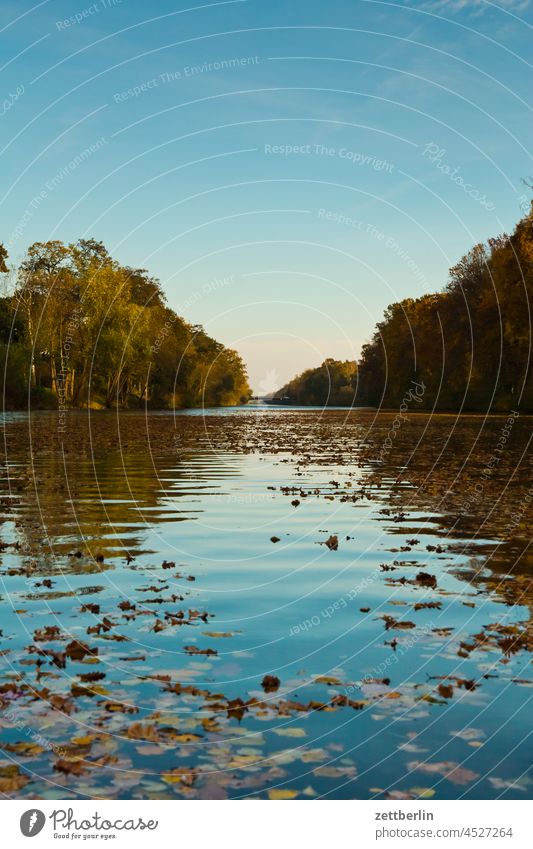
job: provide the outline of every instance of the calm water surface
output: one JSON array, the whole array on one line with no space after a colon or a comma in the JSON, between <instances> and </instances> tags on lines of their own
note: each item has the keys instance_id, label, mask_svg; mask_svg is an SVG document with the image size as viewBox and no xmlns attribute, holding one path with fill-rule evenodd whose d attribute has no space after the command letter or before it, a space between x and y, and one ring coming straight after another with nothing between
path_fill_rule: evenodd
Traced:
<instances>
[{"instance_id":1,"label":"calm water surface","mask_svg":"<svg viewBox=\"0 0 533 849\"><path fill-rule=\"evenodd\" d=\"M71 413L61 434L54 413L5 414L0 498L2 606L0 706L0 791L15 798L464 798L532 798L531 556L531 419L413 415L393 430L394 413L257 407L180 413Z\"/></svg>"}]
</instances>

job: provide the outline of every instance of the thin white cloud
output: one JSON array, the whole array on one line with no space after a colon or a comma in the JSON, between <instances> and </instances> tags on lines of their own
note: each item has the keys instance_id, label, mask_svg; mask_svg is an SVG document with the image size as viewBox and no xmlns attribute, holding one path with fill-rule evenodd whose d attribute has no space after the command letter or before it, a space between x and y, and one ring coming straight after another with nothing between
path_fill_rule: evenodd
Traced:
<instances>
[{"instance_id":1,"label":"thin white cloud","mask_svg":"<svg viewBox=\"0 0 533 849\"><path fill-rule=\"evenodd\" d=\"M476 15L482 14L483 12L493 10L498 7L506 11L514 13L524 12L531 4L531 0L496 0L496 2L487 2L487 0L426 0L426 2L421 3L419 8L423 10L441 14L442 13L446 14L462 12L470 12Z\"/></svg>"}]
</instances>

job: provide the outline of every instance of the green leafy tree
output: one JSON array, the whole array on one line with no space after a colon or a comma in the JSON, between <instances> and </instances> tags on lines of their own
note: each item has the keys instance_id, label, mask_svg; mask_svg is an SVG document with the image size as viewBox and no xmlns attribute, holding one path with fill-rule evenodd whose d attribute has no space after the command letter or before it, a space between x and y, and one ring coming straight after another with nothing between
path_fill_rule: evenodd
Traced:
<instances>
[{"instance_id":1,"label":"green leafy tree","mask_svg":"<svg viewBox=\"0 0 533 849\"><path fill-rule=\"evenodd\" d=\"M34 399L48 398L50 404L77 406L177 406L233 404L247 400L250 394L245 368L239 356L207 335L202 328L193 327L168 307L160 283L145 270L122 266L111 257L103 244L93 239L83 239L67 246L57 240L31 245L19 269L13 302L20 325L20 336Z\"/></svg>"},{"instance_id":2,"label":"green leafy tree","mask_svg":"<svg viewBox=\"0 0 533 849\"><path fill-rule=\"evenodd\" d=\"M353 361L337 361L329 357L317 368L307 370L294 378L276 393L276 397L282 400L287 399L292 403L299 405L328 406L351 406L354 402L357 380L357 364Z\"/></svg>"}]
</instances>

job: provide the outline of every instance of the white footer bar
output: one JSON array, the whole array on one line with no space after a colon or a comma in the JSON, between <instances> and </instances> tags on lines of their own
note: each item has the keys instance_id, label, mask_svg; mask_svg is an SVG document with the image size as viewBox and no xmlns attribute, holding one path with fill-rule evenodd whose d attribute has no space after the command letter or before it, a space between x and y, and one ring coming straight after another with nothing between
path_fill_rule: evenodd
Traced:
<instances>
[{"instance_id":1,"label":"white footer bar","mask_svg":"<svg viewBox=\"0 0 533 849\"><path fill-rule=\"evenodd\" d=\"M531 819L533 803L526 801L451 801L445 802L309 801L304 804L250 800L237 807L229 801L35 801L35 805L30 801L4 801L1 810L3 845L10 846L55 847L66 844L126 847L176 847L180 845L220 849L240 849L245 843L256 849L271 849L279 846L291 849L321 849L340 842L342 849L389 849L439 847L492 847L496 849L531 849L533 842Z\"/></svg>"}]
</instances>

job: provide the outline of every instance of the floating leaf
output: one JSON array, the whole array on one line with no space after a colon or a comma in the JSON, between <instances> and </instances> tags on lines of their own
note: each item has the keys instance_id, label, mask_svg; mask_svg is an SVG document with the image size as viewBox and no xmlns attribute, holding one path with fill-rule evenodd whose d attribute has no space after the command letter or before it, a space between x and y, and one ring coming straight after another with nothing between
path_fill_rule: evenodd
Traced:
<instances>
[{"instance_id":1,"label":"floating leaf","mask_svg":"<svg viewBox=\"0 0 533 849\"><path fill-rule=\"evenodd\" d=\"M433 798L437 791L433 788L418 787L414 787L409 791L416 797L427 799Z\"/></svg>"},{"instance_id":2,"label":"floating leaf","mask_svg":"<svg viewBox=\"0 0 533 849\"><path fill-rule=\"evenodd\" d=\"M0 768L0 792L5 793L12 793L22 789L30 780L26 775L21 774L17 765L10 765Z\"/></svg>"},{"instance_id":3,"label":"floating leaf","mask_svg":"<svg viewBox=\"0 0 533 849\"><path fill-rule=\"evenodd\" d=\"M282 727L280 728L274 728L273 732L279 736L289 737L294 738L301 738L306 736L306 732L303 728L289 727Z\"/></svg>"},{"instance_id":4,"label":"floating leaf","mask_svg":"<svg viewBox=\"0 0 533 849\"><path fill-rule=\"evenodd\" d=\"M210 638L230 638L234 636L235 635L231 632L222 632L211 631L207 632L202 632L204 635L209 637Z\"/></svg>"},{"instance_id":5,"label":"floating leaf","mask_svg":"<svg viewBox=\"0 0 533 849\"><path fill-rule=\"evenodd\" d=\"M319 683L324 684L331 686L339 686L343 683L337 678L333 676L320 676L315 679L315 683Z\"/></svg>"},{"instance_id":6,"label":"floating leaf","mask_svg":"<svg viewBox=\"0 0 533 849\"><path fill-rule=\"evenodd\" d=\"M11 743L3 744L0 748L9 752L31 757L37 756L45 751L43 747L35 743L27 742L20 742L18 743Z\"/></svg>"},{"instance_id":7,"label":"floating leaf","mask_svg":"<svg viewBox=\"0 0 533 849\"><path fill-rule=\"evenodd\" d=\"M280 685L280 680L277 676L273 675L265 675L262 681L262 686L265 692L269 693L277 691Z\"/></svg>"},{"instance_id":8,"label":"floating leaf","mask_svg":"<svg viewBox=\"0 0 533 849\"><path fill-rule=\"evenodd\" d=\"M444 762L424 763L415 761L408 763L409 770L418 770L430 774L439 774L451 782L458 785L465 785L479 777L479 774L462 767L458 764L453 762Z\"/></svg>"},{"instance_id":9,"label":"floating leaf","mask_svg":"<svg viewBox=\"0 0 533 849\"><path fill-rule=\"evenodd\" d=\"M298 791L294 790L284 789L279 789L276 788L268 790L268 795L270 800L290 800L296 798L298 795Z\"/></svg>"}]
</instances>

